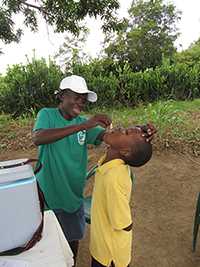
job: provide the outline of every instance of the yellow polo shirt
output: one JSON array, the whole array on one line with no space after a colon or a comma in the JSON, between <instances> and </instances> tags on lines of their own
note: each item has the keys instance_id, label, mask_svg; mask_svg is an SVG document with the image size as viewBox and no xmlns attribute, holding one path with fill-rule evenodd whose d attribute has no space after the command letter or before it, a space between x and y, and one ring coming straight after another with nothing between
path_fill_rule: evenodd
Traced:
<instances>
[{"instance_id":1,"label":"yellow polo shirt","mask_svg":"<svg viewBox=\"0 0 200 267\"><path fill-rule=\"evenodd\" d=\"M100 165L96 171L94 189L93 189L91 213L90 242L90 251L93 258L94 258L103 265L110 266L112 260L116 267L127 267L130 262L131 258L132 231L121 230L132 223L131 213L129 203L131 194L132 182L130 176L130 171L129 166L125 164L123 160L119 159L113 160L101 165L102 159L99 163Z\"/></svg>"}]
</instances>

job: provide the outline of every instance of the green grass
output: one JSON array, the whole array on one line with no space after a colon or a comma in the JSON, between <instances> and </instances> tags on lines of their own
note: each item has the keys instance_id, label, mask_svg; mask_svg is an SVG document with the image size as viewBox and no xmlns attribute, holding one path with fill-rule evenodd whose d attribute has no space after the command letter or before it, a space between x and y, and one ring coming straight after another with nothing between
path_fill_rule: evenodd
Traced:
<instances>
[{"instance_id":1,"label":"green grass","mask_svg":"<svg viewBox=\"0 0 200 267\"><path fill-rule=\"evenodd\" d=\"M156 126L158 130L158 134L161 138L170 132L174 137L178 137L188 139L194 138L195 140L200 138L199 119L200 117L200 98L193 101L161 101L151 104L145 105L141 105L137 107L133 108L112 108L108 109L104 108L92 110L96 113L100 112L108 114L112 118L114 126L122 126L127 127L131 125L142 124L149 122L152 122ZM198 113L199 117L195 118Z\"/></svg>"},{"instance_id":2,"label":"green grass","mask_svg":"<svg viewBox=\"0 0 200 267\"><path fill-rule=\"evenodd\" d=\"M0 153L3 151L11 150L24 149L29 149L32 143L31 136L31 130L33 126L34 122L34 118L33 117L29 115L29 116L25 115L18 118L19 119L14 119L9 115L1 114L0 117Z\"/></svg>"},{"instance_id":3,"label":"green grass","mask_svg":"<svg viewBox=\"0 0 200 267\"><path fill-rule=\"evenodd\" d=\"M198 157L200 154L200 99L197 99L193 101L161 101L151 104L145 105L141 105L135 108L105 109L100 110L96 109L95 112L103 112L110 115L113 120L114 126L122 126L127 127L132 125L143 124L148 122L152 122L154 124L158 131L154 139L158 149L170 148L185 153L189 153Z\"/></svg>"},{"instance_id":4,"label":"green grass","mask_svg":"<svg viewBox=\"0 0 200 267\"><path fill-rule=\"evenodd\" d=\"M7 127L11 126L12 125L19 126L23 127L28 126L33 124L36 117L35 113L34 116L29 114L28 115L26 114L22 115L16 119L12 118L12 116L8 114L0 114L0 132L2 131L6 131Z\"/></svg>"},{"instance_id":5,"label":"green grass","mask_svg":"<svg viewBox=\"0 0 200 267\"><path fill-rule=\"evenodd\" d=\"M186 141L189 142L196 142L200 145L200 122L199 124L200 116L200 99L196 99L192 101L159 101L153 104L141 105L133 108L129 107L118 108L114 107L110 108L106 108L102 107L93 109L90 114L86 113L86 115L90 115L98 113L103 113L107 114L112 118L114 126L121 126L126 127L139 124L144 124L148 122L152 122L156 127L158 131L157 136L160 140L168 139L171 138L178 139L182 142ZM31 128L34 122L36 115L35 113L31 115L24 115L19 118L15 120L11 118L11 116L4 114L0 115L0 137L3 138L6 134L8 139L14 139L16 136L14 132L17 127L20 128L27 127Z\"/></svg>"}]
</instances>

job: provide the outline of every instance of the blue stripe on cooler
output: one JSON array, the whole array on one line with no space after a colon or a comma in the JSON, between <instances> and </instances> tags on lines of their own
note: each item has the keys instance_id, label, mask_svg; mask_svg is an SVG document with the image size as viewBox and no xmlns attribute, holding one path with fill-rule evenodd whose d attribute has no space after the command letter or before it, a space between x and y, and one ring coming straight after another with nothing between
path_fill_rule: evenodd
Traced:
<instances>
[{"instance_id":1,"label":"blue stripe on cooler","mask_svg":"<svg viewBox=\"0 0 200 267\"><path fill-rule=\"evenodd\" d=\"M27 178L19 180L12 182L14 181L10 182L0 183L0 190L3 189L13 188L14 187L28 184L37 180L36 179L35 177L30 177L28 178Z\"/></svg>"}]
</instances>

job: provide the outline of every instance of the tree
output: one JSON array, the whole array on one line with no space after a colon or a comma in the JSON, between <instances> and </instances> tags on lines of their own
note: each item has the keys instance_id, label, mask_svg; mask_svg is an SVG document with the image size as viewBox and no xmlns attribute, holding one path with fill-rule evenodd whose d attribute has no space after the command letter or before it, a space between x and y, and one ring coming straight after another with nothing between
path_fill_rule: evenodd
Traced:
<instances>
[{"instance_id":1,"label":"tree","mask_svg":"<svg viewBox=\"0 0 200 267\"><path fill-rule=\"evenodd\" d=\"M179 63L184 63L190 66L193 66L200 63L200 37L198 40L190 45L189 48L183 51L176 54L175 57L175 61Z\"/></svg>"},{"instance_id":2,"label":"tree","mask_svg":"<svg viewBox=\"0 0 200 267\"><path fill-rule=\"evenodd\" d=\"M84 48L87 37L89 32L85 29L77 36L72 35L68 34L65 38L65 39L64 43L60 46L58 53L55 55L55 59L60 62L59 63L59 64L64 71L64 72L69 73L73 73L73 69L75 65L85 63L89 61L89 57L87 55L84 51Z\"/></svg>"},{"instance_id":3,"label":"tree","mask_svg":"<svg viewBox=\"0 0 200 267\"><path fill-rule=\"evenodd\" d=\"M55 99L54 92L58 89L60 81L63 76L63 74L58 66L50 58L48 62L44 59L37 59L33 57L30 62L27 57L27 63L23 64L19 64L13 65L7 69L6 75L0 78L0 109L2 112L9 113L14 117L20 116L21 114L28 113L32 111L37 111L43 107L51 106L55 105Z\"/></svg>"},{"instance_id":4,"label":"tree","mask_svg":"<svg viewBox=\"0 0 200 267\"><path fill-rule=\"evenodd\" d=\"M115 37L108 38L109 42L105 50L108 56L122 64L129 63L134 71L144 70L144 69L153 67L154 68L162 63L163 56L167 57L171 57L176 50L174 46L174 42L178 36L178 32L176 27L176 23L180 18L180 12L176 10L175 6L172 4L164 4L162 0L137 0L132 2L132 4L129 10L129 15L128 22L124 23L124 30L119 32Z\"/></svg>"},{"instance_id":5,"label":"tree","mask_svg":"<svg viewBox=\"0 0 200 267\"><path fill-rule=\"evenodd\" d=\"M0 38L4 43L19 42L22 34L22 29L15 29L15 24L13 18L14 15L24 15L24 24L28 27L33 31L37 31L38 27L38 20L37 15L40 14L44 18L48 25L54 26L55 32L60 32L69 31L74 34L78 34L83 27L81 23L87 15L91 17L95 17L100 16L104 23L102 27L104 31L108 31L112 29L117 26L117 21L115 12L119 7L118 0L35 0L31 2L24 0L2 0L0 10Z\"/></svg>"}]
</instances>

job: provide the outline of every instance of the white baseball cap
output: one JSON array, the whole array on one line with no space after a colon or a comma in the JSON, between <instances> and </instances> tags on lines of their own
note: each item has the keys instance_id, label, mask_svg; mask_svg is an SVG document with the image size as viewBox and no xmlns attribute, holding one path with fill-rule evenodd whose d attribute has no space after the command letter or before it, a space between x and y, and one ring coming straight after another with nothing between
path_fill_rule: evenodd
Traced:
<instances>
[{"instance_id":1,"label":"white baseball cap","mask_svg":"<svg viewBox=\"0 0 200 267\"><path fill-rule=\"evenodd\" d=\"M72 91L80 94L84 94L87 93L87 100L91 102L96 102L97 100L97 95L95 92L88 90L86 82L84 78L80 76L74 75L70 75L72 76L65 77L60 83L59 89L62 90L66 89L70 89Z\"/></svg>"}]
</instances>

